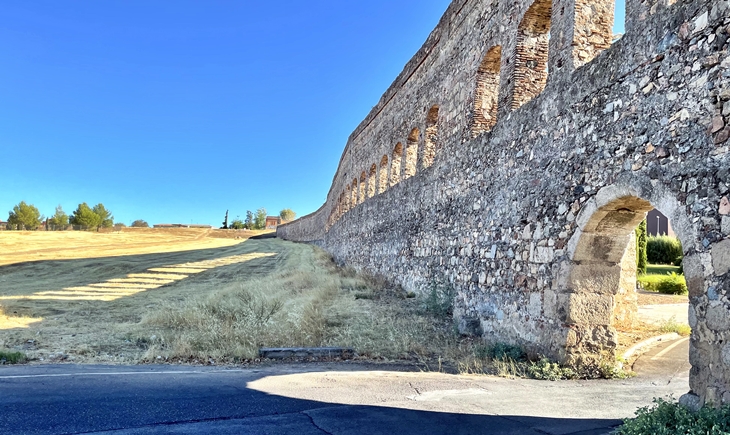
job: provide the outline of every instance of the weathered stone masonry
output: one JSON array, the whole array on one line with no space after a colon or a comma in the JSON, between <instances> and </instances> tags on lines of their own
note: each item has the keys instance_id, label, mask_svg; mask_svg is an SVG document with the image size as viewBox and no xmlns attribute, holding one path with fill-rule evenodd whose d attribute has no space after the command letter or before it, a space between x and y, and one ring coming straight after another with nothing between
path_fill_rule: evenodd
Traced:
<instances>
[{"instance_id":1,"label":"weathered stone masonry","mask_svg":"<svg viewBox=\"0 0 730 435\"><path fill-rule=\"evenodd\" d=\"M627 0L626 35L611 46L612 0L525 0L513 2L455 0L420 50L349 139L325 204L315 213L278 228L279 237L316 243L331 252L337 261L398 283L408 290L425 291L433 284L453 286L457 291L455 316L463 329L478 329L486 341L508 341L569 363L590 363L615 356L617 323L631 322L634 315L632 231L650 208L657 208L671 219L685 250L684 268L690 290L691 351L691 394L684 398L699 403L730 403L730 158L730 54L730 2L723 0L680 1L670 4L644 0Z\"/></svg>"}]
</instances>

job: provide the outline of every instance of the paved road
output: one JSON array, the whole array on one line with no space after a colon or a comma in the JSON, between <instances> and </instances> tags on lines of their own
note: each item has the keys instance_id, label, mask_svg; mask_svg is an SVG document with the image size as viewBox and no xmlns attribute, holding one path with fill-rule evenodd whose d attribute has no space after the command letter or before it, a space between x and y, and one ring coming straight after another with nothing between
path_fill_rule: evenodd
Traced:
<instances>
[{"instance_id":1,"label":"paved road","mask_svg":"<svg viewBox=\"0 0 730 435\"><path fill-rule=\"evenodd\" d=\"M684 337L674 340L660 343L656 346L648 350L639 357L633 366L633 370L642 377L649 378L658 378L670 382L684 383L682 385L688 385L688 378L691 367L689 363L689 337Z\"/></svg>"},{"instance_id":2,"label":"paved road","mask_svg":"<svg viewBox=\"0 0 730 435\"><path fill-rule=\"evenodd\" d=\"M461 434L605 434L656 396L680 395L688 390L687 385L657 377L641 377L625 381L551 382L423 373L374 371L373 367L342 363L337 365L291 366L241 370L168 366L34 366L0 367L0 433L46 434L108 433L113 435L162 433L171 434L214 433L223 434Z\"/></svg>"}]
</instances>

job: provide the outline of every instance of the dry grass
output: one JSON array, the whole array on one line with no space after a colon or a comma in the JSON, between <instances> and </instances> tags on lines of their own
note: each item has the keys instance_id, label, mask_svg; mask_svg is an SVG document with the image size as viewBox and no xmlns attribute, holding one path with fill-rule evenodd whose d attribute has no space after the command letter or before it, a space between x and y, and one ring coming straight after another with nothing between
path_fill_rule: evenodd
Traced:
<instances>
[{"instance_id":1,"label":"dry grass","mask_svg":"<svg viewBox=\"0 0 730 435\"><path fill-rule=\"evenodd\" d=\"M232 246L253 235L259 234L262 232L230 232L201 229L167 229L125 228L121 231L99 233L95 232L75 231L43 232L0 231L0 266L31 261L95 258L156 253L164 253Z\"/></svg>"},{"instance_id":2,"label":"dry grass","mask_svg":"<svg viewBox=\"0 0 730 435\"><path fill-rule=\"evenodd\" d=\"M141 337L154 337L145 356L145 360L204 361L235 361L257 357L259 347L298 346L342 346L355 348L361 355L372 358L429 360L447 354L457 342L449 321L435 318L422 312L417 302L407 298L405 293L370 282L350 272L337 268L326 253L311 246L293 245L287 259L275 273L265 278L229 284L208 294L179 303L168 303L159 311L146 316L142 322Z\"/></svg>"}]
</instances>

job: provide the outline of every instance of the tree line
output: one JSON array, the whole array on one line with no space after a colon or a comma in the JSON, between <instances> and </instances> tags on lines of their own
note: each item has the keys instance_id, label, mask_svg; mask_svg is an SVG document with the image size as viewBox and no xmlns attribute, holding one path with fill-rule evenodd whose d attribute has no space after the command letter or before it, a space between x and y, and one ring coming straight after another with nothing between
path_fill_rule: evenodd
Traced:
<instances>
[{"instance_id":1,"label":"tree line","mask_svg":"<svg viewBox=\"0 0 730 435\"><path fill-rule=\"evenodd\" d=\"M85 202L78 205L70 216L64 211L61 205L57 206L53 215L48 218L41 214L37 207L22 200L19 204L15 205L9 213L8 220L8 225L10 229L24 230L37 230L45 222L49 229L66 229L69 225L82 227L88 229L95 229L108 228L115 226L114 219L112 212L105 207L102 203L97 204L91 207ZM147 227L149 226L144 220L138 220L132 223L132 226ZM123 226L123 224L115 224L118 226Z\"/></svg>"},{"instance_id":2,"label":"tree line","mask_svg":"<svg viewBox=\"0 0 730 435\"><path fill-rule=\"evenodd\" d=\"M220 229L234 229L239 230L243 229L248 230L262 230L266 228L267 211L264 207L257 209L255 213L247 209L245 220L243 220L237 217L229 224L228 219L228 210L226 213L222 228ZM287 208L280 211L278 216L282 222L287 222L296 219L296 213L292 210Z\"/></svg>"}]
</instances>

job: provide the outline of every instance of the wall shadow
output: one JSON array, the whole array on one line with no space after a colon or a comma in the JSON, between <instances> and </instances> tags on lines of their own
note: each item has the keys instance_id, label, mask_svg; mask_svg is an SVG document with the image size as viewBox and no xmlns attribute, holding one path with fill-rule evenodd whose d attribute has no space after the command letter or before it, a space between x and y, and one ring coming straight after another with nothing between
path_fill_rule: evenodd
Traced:
<instances>
[{"instance_id":1,"label":"wall shadow","mask_svg":"<svg viewBox=\"0 0 730 435\"><path fill-rule=\"evenodd\" d=\"M168 374L150 373L150 367L103 368L70 366L0 369L0 385L5 394L0 395L0 430L6 433L58 434L115 431L126 434L170 433L265 434L427 434L605 434L621 424L621 420L554 418L519 415L480 415L360 405L347 405L322 401L296 399L260 392L247 387L247 383L263 378L265 374L248 371L211 374L200 368L170 367ZM59 376L59 372L136 372L131 375ZM8 374L31 374L49 373L51 377L8 378ZM199 374L183 374L184 370L202 370Z\"/></svg>"}]
</instances>

